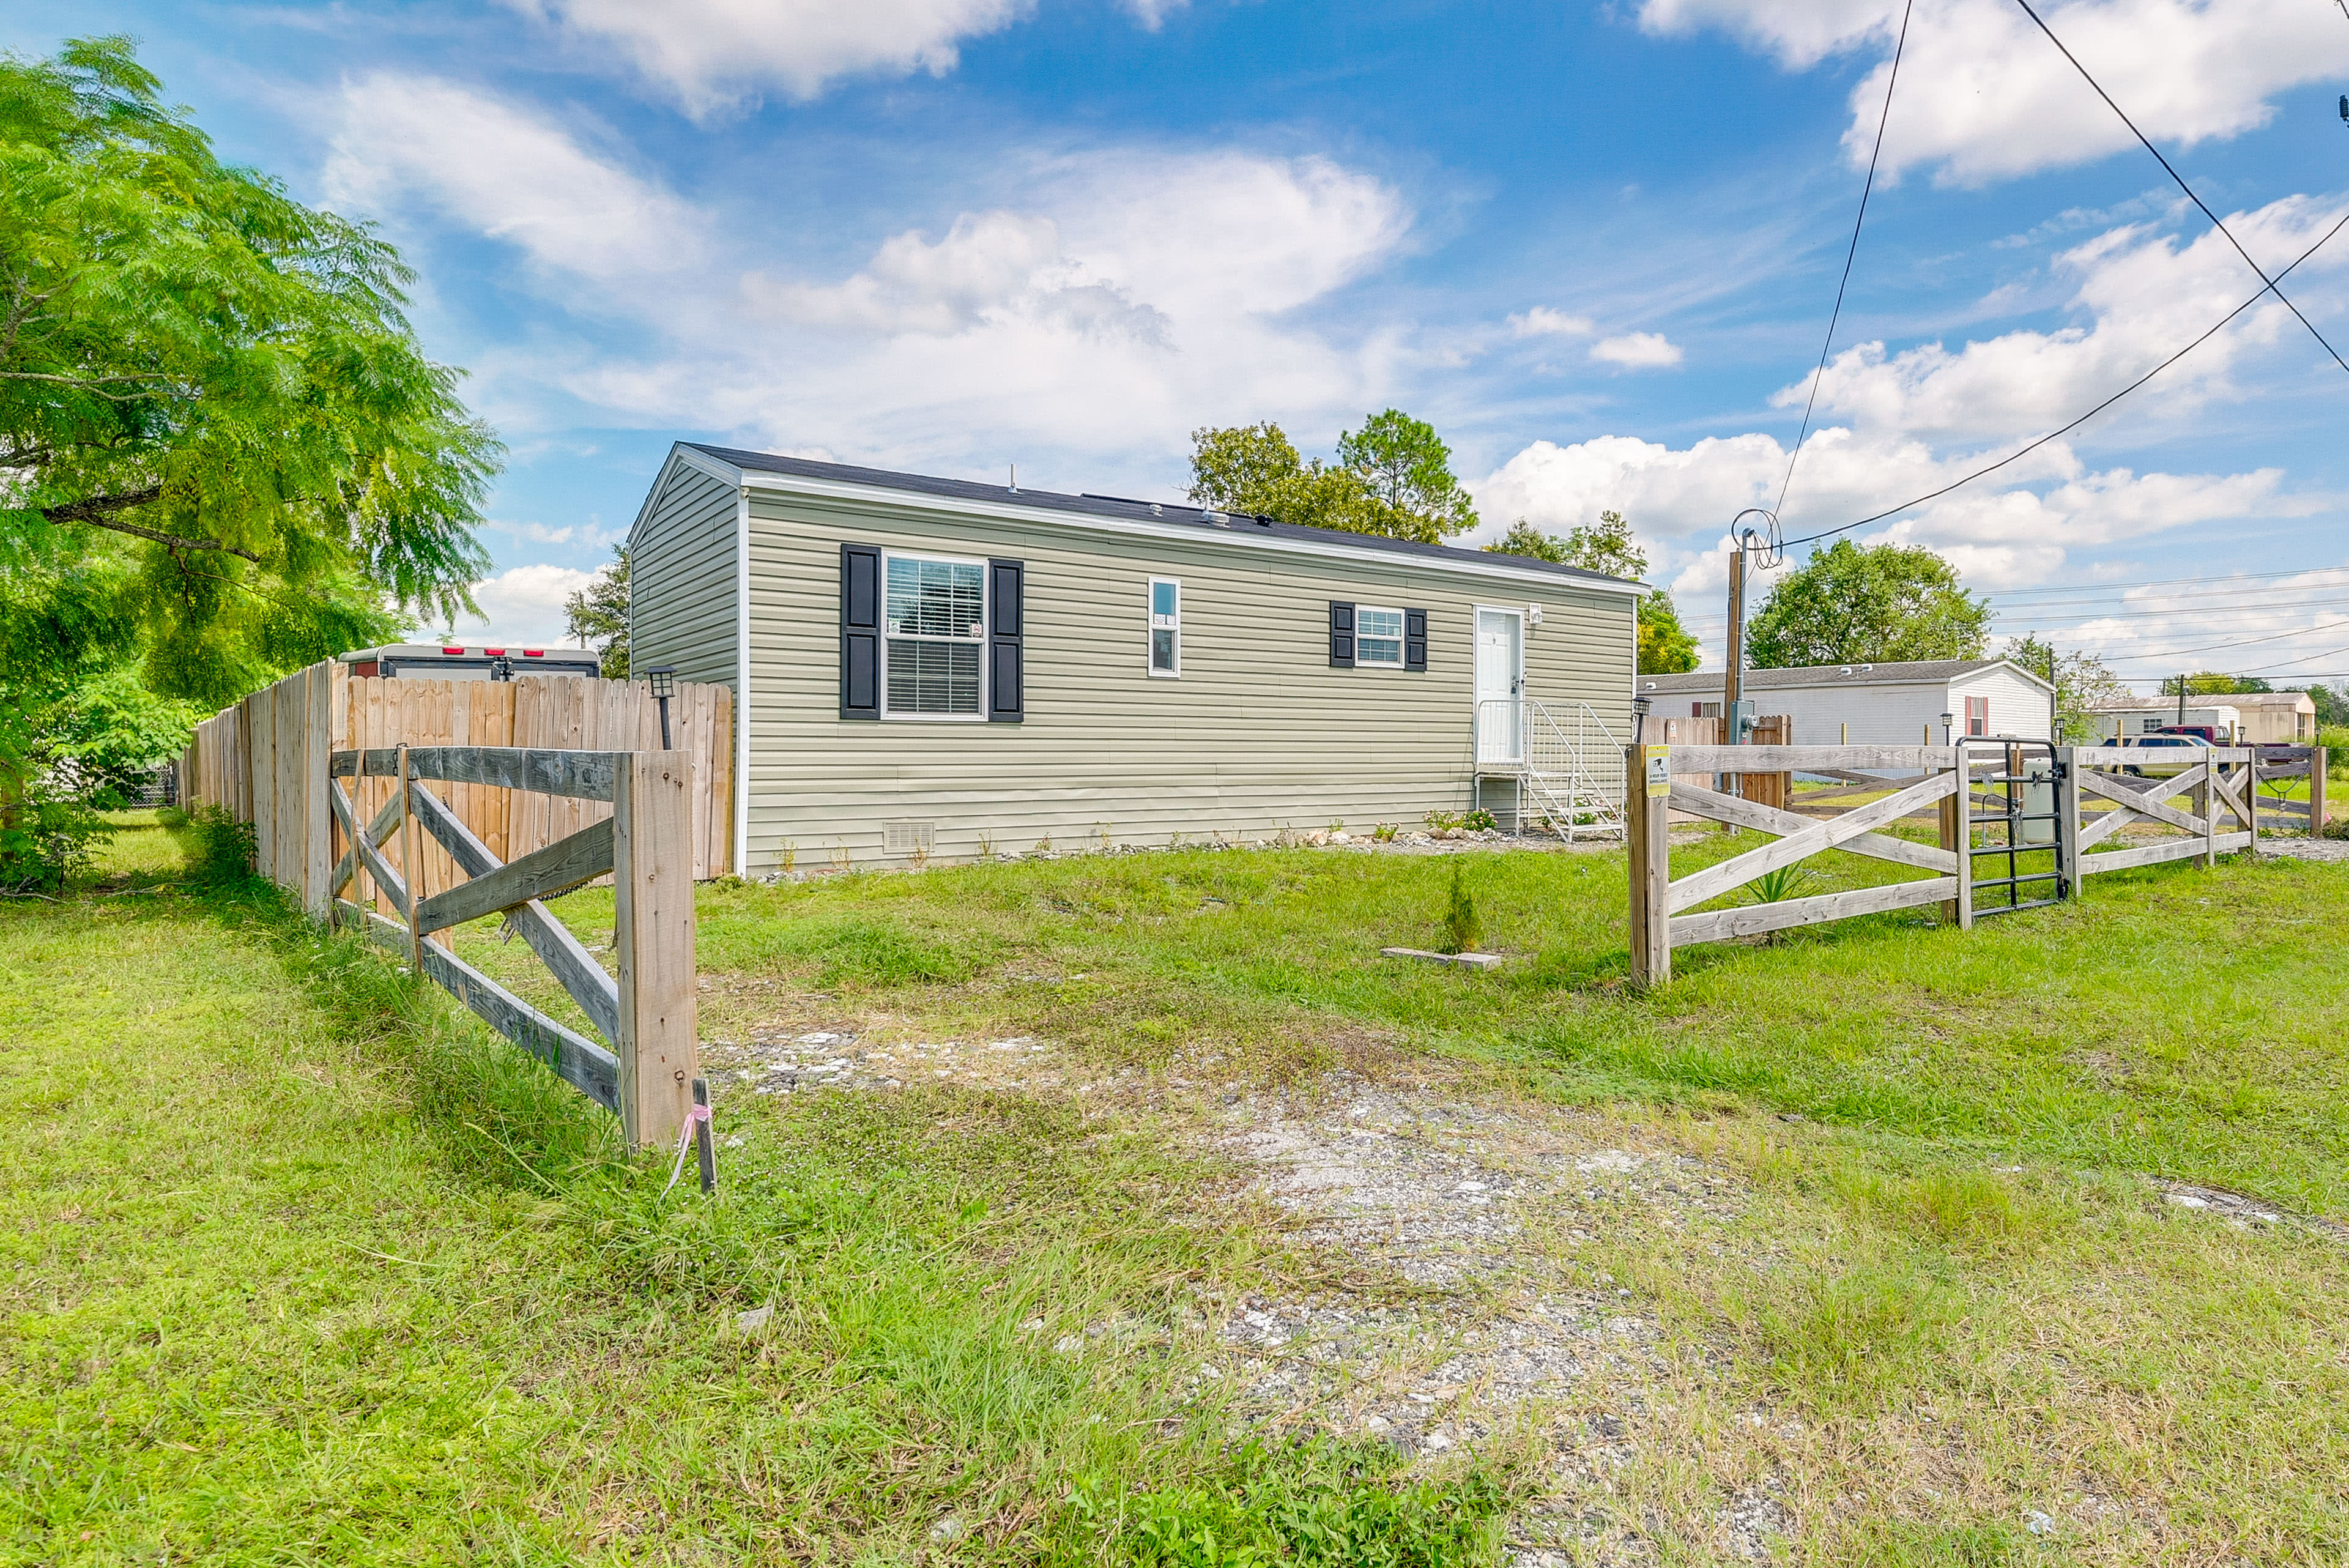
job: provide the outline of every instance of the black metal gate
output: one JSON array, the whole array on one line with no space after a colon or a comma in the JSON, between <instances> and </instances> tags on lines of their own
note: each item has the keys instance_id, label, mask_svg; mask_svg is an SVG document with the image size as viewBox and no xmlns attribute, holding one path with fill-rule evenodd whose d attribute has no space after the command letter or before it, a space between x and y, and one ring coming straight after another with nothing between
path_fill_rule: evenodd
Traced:
<instances>
[{"instance_id":1,"label":"black metal gate","mask_svg":"<svg viewBox=\"0 0 2349 1568\"><path fill-rule=\"evenodd\" d=\"M2072 850L2061 802L2064 760L2051 742L1999 737L1961 737L1957 740L1961 774L1961 809L1969 826L1964 836L1972 915L1976 918L2051 906L2075 895ZM1994 771L1979 777L1972 772L1987 751ZM2046 855L2049 869L2023 868L2024 859ZM1981 877L1983 868L2004 871L2002 876Z\"/></svg>"}]
</instances>

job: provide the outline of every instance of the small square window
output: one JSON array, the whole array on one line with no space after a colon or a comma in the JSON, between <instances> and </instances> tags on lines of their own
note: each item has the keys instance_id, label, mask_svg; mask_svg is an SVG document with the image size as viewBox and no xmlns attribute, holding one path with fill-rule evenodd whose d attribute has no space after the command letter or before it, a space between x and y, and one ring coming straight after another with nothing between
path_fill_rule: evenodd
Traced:
<instances>
[{"instance_id":1,"label":"small square window","mask_svg":"<svg viewBox=\"0 0 2349 1568\"><path fill-rule=\"evenodd\" d=\"M1180 674L1181 637L1181 593L1179 580L1154 578L1149 583L1148 648L1148 671L1153 676L1174 677Z\"/></svg>"},{"instance_id":2,"label":"small square window","mask_svg":"<svg viewBox=\"0 0 2349 1568\"><path fill-rule=\"evenodd\" d=\"M1402 609L1357 606L1357 665L1401 668L1403 662L1404 614Z\"/></svg>"}]
</instances>

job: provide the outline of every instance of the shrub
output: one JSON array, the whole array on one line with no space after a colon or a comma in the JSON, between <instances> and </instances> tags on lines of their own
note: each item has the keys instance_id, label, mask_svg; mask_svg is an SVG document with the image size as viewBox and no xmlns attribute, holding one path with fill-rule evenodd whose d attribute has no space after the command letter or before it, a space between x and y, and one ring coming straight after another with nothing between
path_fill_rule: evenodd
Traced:
<instances>
[{"instance_id":1,"label":"shrub","mask_svg":"<svg viewBox=\"0 0 2349 1568\"><path fill-rule=\"evenodd\" d=\"M1372 837L1376 842L1388 843L1394 841L1398 832L1398 824L1380 823L1373 828Z\"/></svg>"},{"instance_id":2,"label":"shrub","mask_svg":"<svg viewBox=\"0 0 2349 1568\"><path fill-rule=\"evenodd\" d=\"M1430 832L1441 834L1455 830L1462 826L1464 819L1460 814L1433 810L1425 815L1424 821Z\"/></svg>"},{"instance_id":3,"label":"shrub","mask_svg":"<svg viewBox=\"0 0 2349 1568\"><path fill-rule=\"evenodd\" d=\"M1467 830L1476 832L1495 831L1497 826L1496 819L1489 810L1480 807L1471 810L1459 819L1459 826Z\"/></svg>"},{"instance_id":4,"label":"shrub","mask_svg":"<svg viewBox=\"0 0 2349 1568\"><path fill-rule=\"evenodd\" d=\"M191 814L171 813L165 824L181 831L189 880L198 886L218 887L234 884L253 876L256 850L254 828L217 805L204 805Z\"/></svg>"},{"instance_id":5,"label":"shrub","mask_svg":"<svg viewBox=\"0 0 2349 1568\"><path fill-rule=\"evenodd\" d=\"M83 802L35 784L14 801L0 803L0 894L53 896L87 866L93 856L95 842L113 832L112 826Z\"/></svg>"},{"instance_id":6,"label":"shrub","mask_svg":"<svg viewBox=\"0 0 2349 1568\"><path fill-rule=\"evenodd\" d=\"M1481 920L1465 883L1463 867L1456 859L1454 863L1448 906L1444 917L1447 942L1444 951L1457 953L1475 950L1482 939Z\"/></svg>"}]
</instances>

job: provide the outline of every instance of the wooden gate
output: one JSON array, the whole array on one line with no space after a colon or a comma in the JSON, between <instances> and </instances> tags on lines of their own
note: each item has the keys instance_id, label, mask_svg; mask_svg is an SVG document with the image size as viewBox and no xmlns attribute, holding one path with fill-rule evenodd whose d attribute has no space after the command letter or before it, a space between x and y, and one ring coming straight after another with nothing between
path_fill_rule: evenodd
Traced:
<instances>
[{"instance_id":1,"label":"wooden gate","mask_svg":"<svg viewBox=\"0 0 2349 1568\"><path fill-rule=\"evenodd\" d=\"M557 1075L620 1116L628 1147L667 1146L690 1123L700 1137L705 1185L712 1176L706 1087L698 1070L689 756L680 752L580 752L495 747L400 748L333 753L327 793L342 852L330 875L336 918L404 957L504 1036L546 1061ZM471 786L608 804L610 815L506 864L429 784ZM502 914L602 1034L608 1048L536 1010L428 937L491 914ZM545 908L544 901L609 874L615 878L616 982ZM417 870L426 842L435 843L467 877L441 892L418 898ZM361 822L345 781L388 780L391 794L370 820ZM343 896L364 871L401 918L396 921Z\"/></svg>"}]
</instances>

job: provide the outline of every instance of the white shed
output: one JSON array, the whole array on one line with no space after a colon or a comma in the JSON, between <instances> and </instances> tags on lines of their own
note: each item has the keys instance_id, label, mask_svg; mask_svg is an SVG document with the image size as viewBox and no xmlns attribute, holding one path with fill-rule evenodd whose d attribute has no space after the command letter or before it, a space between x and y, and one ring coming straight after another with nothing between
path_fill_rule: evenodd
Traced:
<instances>
[{"instance_id":1,"label":"white shed","mask_svg":"<svg viewBox=\"0 0 2349 1568\"><path fill-rule=\"evenodd\" d=\"M2012 661L2003 659L1869 663L1749 670L1744 675L1744 694L1757 715L1785 714L1793 721L1789 744L1911 744L1941 742L1941 714L1950 713L1958 734L2009 736L2041 741L2051 739L2054 692L2047 681ZM1635 687L1660 717L1717 716L1722 712L1723 672L1714 670L1676 674L1641 674Z\"/></svg>"}]
</instances>

